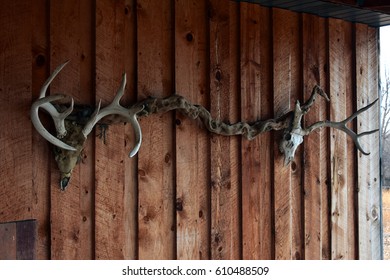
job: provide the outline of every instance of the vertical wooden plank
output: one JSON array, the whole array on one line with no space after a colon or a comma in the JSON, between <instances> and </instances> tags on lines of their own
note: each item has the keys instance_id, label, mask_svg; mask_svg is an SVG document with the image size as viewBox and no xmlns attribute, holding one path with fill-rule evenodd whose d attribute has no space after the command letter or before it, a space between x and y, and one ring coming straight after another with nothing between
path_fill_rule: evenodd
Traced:
<instances>
[{"instance_id":1,"label":"vertical wooden plank","mask_svg":"<svg viewBox=\"0 0 390 280\"><path fill-rule=\"evenodd\" d=\"M0 6L1 15L0 22L0 51L0 99L0 116L1 120L0 129L0 152L1 156L0 167L0 221L21 220L31 218L33 206L33 197L31 185L32 171L32 127L28 113L31 106L31 89L32 85L31 64L31 10L32 3L28 1L19 1L15 2L1 1Z\"/></svg>"},{"instance_id":2,"label":"vertical wooden plank","mask_svg":"<svg viewBox=\"0 0 390 280\"><path fill-rule=\"evenodd\" d=\"M51 88L51 93L61 92L72 96L76 103L89 104L94 104L93 88L92 51L94 41L93 36L94 23L92 17L95 10L92 1L73 1L50 1L50 24L51 70L67 60L71 61L53 82ZM90 136L86 143L83 159L73 171L71 180L66 191L60 191L59 184L59 173L54 161L52 165L51 200L51 259L89 259L94 258L93 205L94 183L93 136Z\"/></svg>"},{"instance_id":3,"label":"vertical wooden plank","mask_svg":"<svg viewBox=\"0 0 390 280\"><path fill-rule=\"evenodd\" d=\"M0 223L0 260L16 260L17 251L16 242L16 223Z\"/></svg>"},{"instance_id":4,"label":"vertical wooden plank","mask_svg":"<svg viewBox=\"0 0 390 280\"><path fill-rule=\"evenodd\" d=\"M304 229L305 259L330 259L330 244L329 211L328 172L328 129L323 129L315 131L305 138L304 147L305 147L304 158L304 207L305 227ZM319 84L326 92L327 78L325 70L327 61L326 38L326 23L325 19L310 15L303 15L302 31L303 35L303 71L304 93L304 100L308 99L314 86ZM327 112L327 108L328 104L324 98L318 97L310 111L305 117L304 123L306 127L318 121L328 119Z\"/></svg>"},{"instance_id":5,"label":"vertical wooden plank","mask_svg":"<svg viewBox=\"0 0 390 280\"><path fill-rule=\"evenodd\" d=\"M355 181L354 170L354 150L355 148L344 132L331 128L330 151L331 177L331 213L332 259L355 259L355 247L356 237L354 223L355 216L354 211L354 190L353 185ZM329 75L330 115L330 119L334 121L343 120L352 113L352 77L353 73L352 62L352 25L344 21L333 19L329 19Z\"/></svg>"},{"instance_id":6,"label":"vertical wooden plank","mask_svg":"<svg viewBox=\"0 0 390 280\"><path fill-rule=\"evenodd\" d=\"M37 232L38 236L37 241L37 259L50 259L50 169L51 155L50 151L51 145L40 135L33 128L32 139L32 153L33 161L32 178L33 204L32 215L37 221ZM49 4L47 0L34 1L32 8L32 31L32 57L33 61L32 66L32 101L35 101L39 96L40 89L49 75L50 60L49 39ZM51 119L47 116L46 120ZM41 114L42 117L46 114Z\"/></svg>"},{"instance_id":7,"label":"vertical wooden plank","mask_svg":"<svg viewBox=\"0 0 390 280\"><path fill-rule=\"evenodd\" d=\"M301 166L301 147L297 149L294 161L288 166L284 166L284 159L279 150L278 143L274 144L274 170L275 226L275 259L299 259L304 258L303 252L302 227L303 223L302 219ZM273 24L274 28L273 32L274 86L274 112L276 117L294 108L296 100L301 98L301 67L300 63L301 59L300 48L300 19L298 14L288 11L277 9L273 9Z\"/></svg>"},{"instance_id":8,"label":"vertical wooden plank","mask_svg":"<svg viewBox=\"0 0 390 280\"><path fill-rule=\"evenodd\" d=\"M274 259L273 238L272 232L273 228L272 179L272 153L271 134L266 133L250 141L242 139L242 193L243 259ZM254 4L240 3L241 59L240 63L241 75L241 120L250 121L272 118L272 63L271 10Z\"/></svg>"},{"instance_id":9,"label":"vertical wooden plank","mask_svg":"<svg viewBox=\"0 0 390 280\"><path fill-rule=\"evenodd\" d=\"M37 220L27 220L25 221L19 221L15 223L16 225L16 259L21 260L32 260L36 259L37 227Z\"/></svg>"},{"instance_id":10,"label":"vertical wooden plank","mask_svg":"<svg viewBox=\"0 0 390 280\"><path fill-rule=\"evenodd\" d=\"M379 163L379 149L375 148L379 146L379 133L364 137L360 141L363 147L371 155L367 156L358 151L358 213L359 259L381 259L381 243L380 206ZM357 108L363 107L374 101L378 96L378 30L361 24L356 24L356 80ZM375 106L357 117L357 133L373 130L379 128L379 106Z\"/></svg>"},{"instance_id":11,"label":"vertical wooden plank","mask_svg":"<svg viewBox=\"0 0 390 280\"><path fill-rule=\"evenodd\" d=\"M175 259L175 221L174 202L173 123L172 114L167 113L162 115L154 115L140 120L143 133L143 142L139 153L138 162L139 197L138 202L139 218L139 259ZM150 96L165 97L173 93L173 19L173 3L169 0L161 1L157 4L150 0L137 1L138 67L138 96L140 100Z\"/></svg>"},{"instance_id":12,"label":"vertical wooden plank","mask_svg":"<svg viewBox=\"0 0 390 280\"><path fill-rule=\"evenodd\" d=\"M136 160L127 158L130 150L134 143L128 129L122 124L116 124L109 127L106 133L105 142L101 140L96 140L95 161L96 186L95 197L95 236L96 240L95 251L95 259L133 259L137 257L136 239L137 225L137 200ZM120 84L123 72L127 72L127 90L121 101L122 106L131 103L125 101L135 101L135 73L136 69L135 56L135 3L131 0L123 0L121 1L97 1L96 6L96 91L97 99L102 101L102 106L110 104L114 97Z\"/></svg>"},{"instance_id":13,"label":"vertical wooden plank","mask_svg":"<svg viewBox=\"0 0 390 280\"><path fill-rule=\"evenodd\" d=\"M206 259L210 257L210 247L209 234L210 230L209 219L210 215L209 202L210 171L209 142L208 133L200 129L194 121L187 118L178 113L176 117L176 174L177 186L176 193L177 215L177 259ZM175 1L175 68L176 92L184 96L193 103L202 105L207 107L209 62L208 58L207 9L205 0L199 1Z\"/></svg>"},{"instance_id":14,"label":"vertical wooden plank","mask_svg":"<svg viewBox=\"0 0 390 280\"><path fill-rule=\"evenodd\" d=\"M241 254L240 192L239 167L239 142L240 138L211 135L211 252L211 259L241 259ZM210 33L210 110L213 117L226 121L235 122L239 121L238 82L239 36L238 29L239 4L235 2L222 0L212 0L209 8L210 24L209 22Z\"/></svg>"}]
</instances>

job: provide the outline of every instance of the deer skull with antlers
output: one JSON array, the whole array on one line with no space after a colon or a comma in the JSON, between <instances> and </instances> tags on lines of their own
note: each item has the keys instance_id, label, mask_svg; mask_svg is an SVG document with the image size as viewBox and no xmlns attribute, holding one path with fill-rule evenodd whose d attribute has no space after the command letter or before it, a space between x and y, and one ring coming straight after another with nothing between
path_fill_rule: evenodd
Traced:
<instances>
[{"instance_id":1,"label":"deer skull with antlers","mask_svg":"<svg viewBox=\"0 0 390 280\"><path fill-rule=\"evenodd\" d=\"M156 98L150 97L135 104L128 108L121 106L119 102L125 91L126 75L123 75L121 84L111 104L102 109L100 101L93 114L89 115L86 122L75 122L71 117L74 107L73 97L69 108L61 111L51 103L67 97L61 94L46 96L46 91L53 80L68 62L66 62L55 69L41 88L39 99L34 102L31 108L31 120L37 131L47 140L55 146L55 159L61 173L60 188L64 191L68 185L72 171L78 162L86 140L96 124L109 115L118 115L117 121L129 122L134 128L136 140L136 145L128 156L133 157L140 148L142 140L142 131L137 118L153 114L176 110L193 119L199 118L210 132L226 136L237 135L242 135L250 140L262 133L273 130L283 130L283 136L279 144L280 151L284 156L284 164L288 165L293 159L297 148L303 142L303 138L317 128L330 127L344 131L352 138L357 148L364 154L368 154L362 148L359 142L360 137L377 132L378 129L357 134L347 127L346 124L374 105L378 99L355 113L341 122L320 121L306 128L301 125L303 116L307 114L317 95L320 95L329 101L328 96L319 86L315 86L309 99L302 106L297 100L295 109L275 119L259 120L252 123L240 122L233 124L228 124L217 119L213 119L209 111L200 105L194 105L181 96L175 95L164 98ZM56 130L56 137L46 130L37 115L40 107L49 113L53 119Z\"/></svg>"}]
</instances>

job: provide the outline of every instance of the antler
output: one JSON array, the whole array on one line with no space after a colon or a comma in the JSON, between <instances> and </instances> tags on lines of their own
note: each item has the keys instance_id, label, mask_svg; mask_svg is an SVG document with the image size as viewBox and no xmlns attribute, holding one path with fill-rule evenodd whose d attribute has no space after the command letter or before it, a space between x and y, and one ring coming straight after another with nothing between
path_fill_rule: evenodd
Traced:
<instances>
[{"instance_id":1,"label":"antler","mask_svg":"<svg viewBox=\"0 0 390 280\"><path fill-rule=\"evenodd\" d=\"M67 96L58 94L56 95L46 97L46 92L50 84L57 75L63 68L68 62L68 61L58 66L54 71L49 77L41 88L40 95L39 99L32 104L31 111L31 119L34 126L38 132L40 134L47 140L53 144L63 149L75 151L76 149L60 140L62 138L66 135L67 131L66 132L64 121L67 116L73 111L74 102L72 97L71 101L71 105L68 109L61 113L57 111L57 110L51 102L57 100L65 98ZM52 116L56 128L57 134L57 138L50 134L42 124L39 118L38 112L40 107L45 110Z\"/></svg>"},{"instance_id":2,"label":"antler","mask_svg":"<svg viewBox=\"0 0 390 280\"><path fill-rule=\"evenodd\" d=\"M374 105L375 105L379 98L378 98L368 105L362 108L353 114L349 117L342 121L337 122L329 121L327 120L318 122L313 124L306 129L304 130L305 134L306 135L310 133L314 130L318 128L326 127L330 127L341 130L342 131L346 133L351 137L359 151L360 151L365 155L369 155L370 153L369 152L365 152L361 146L359 139L360 137L372 134L378 131L379 131L379 129L371 130L372 131L363 132L359 134L356 133L349 128L347 126L347 122L348 123L358 116L360 114L372 107Z\"/></svg>"},{"instance_id":3,"label":"antler","mask_svg":"<svg viewBox=\"0 0 390 280\"><path fill-rule=\"evenodd\" d=\"M141 112L144 108L144 105L133 106L129 109L122 107L119 102L123 95L126 83L126 74L124 73L122 77L122 81L120 86L114 99L111 104L101 110L100 111L101 103L101 99L97 108L88 122L83 129L82 132L85 138L89 135L96 123L97 123L103 118L111 114L123 116L125 122L126 120L130 122L134 129L136 140L136 144L132 151L130 152L129 157L133 157L138 151L141 145L142 139L142 132L139 124L137 118L137 114Z\"/></svg>"},{"instance_id":4,"label":"antler","mask_svg":"<svg viewBox=\"0 0 390 280\"><path fill-rule=\"evenodd\" d=\"M307 114L315 100L317 94L321 95L328 101L330 100L324 91L319 86L315 86L308 101L301 106L298 100L295 105L294 116L289 127L285 130L279 147L281 152L284 154L285 158L284 164L287 165L293 160L296 149L303 141L303 137L309 134L316 129L324 127L330 127L341 130L348 134L351 137L359 151L366 155L370 155L363 150L359 141L360 137L368 135L377 132L378 129L358 134L347 127L347 124L359 115L373 106L378 100L378 99L363 108L362 108L349 117L344 120L339 122L329 121L328 120L316 122L307 128L302 128L301 124L302 118L305 114Z\"/></svg>"},{"instance_id":5,"label":"antler","mask_svg":"<svg viewBox=\"0 0 390 280\"><path fill-rule=\"evenodd\" d=\"M143 110L144 106L139 104L134 105L129 109L122 107L119 102L124 93L126 82L126 76L124 73L121 84L114 99L110 105L100 110L101 105L101 101L89 120L83 127L79 127L81 123L65 120L72 113L74 104L73 97L71 100L71 106L62 113L58 112L51 102L65 98L65 95L59 94L45 97L47 89L52 81L65 66L68 61L56 68L43 85L40 92L40 96L38 100L34 102L31 108L31 119L34 126L41 135L47 140L61 149L55 150L56 160L61 173L61 178L60 182L61 190L65 190L67 186L73 169L78 161L86 139L95 125L103 118L109 115L120 115L122 121L127 121L131 123L135 130L136 144L129 156L132 157L137 153L141 145L142 138L142 134L140 126L137 120L137 114ZM49 133L40 121L38 114L39 108L43 108L52 116L57 132L56 137ZM65 121L67 121L68 133L65 127Z\"/></svg>"}]
</instances>

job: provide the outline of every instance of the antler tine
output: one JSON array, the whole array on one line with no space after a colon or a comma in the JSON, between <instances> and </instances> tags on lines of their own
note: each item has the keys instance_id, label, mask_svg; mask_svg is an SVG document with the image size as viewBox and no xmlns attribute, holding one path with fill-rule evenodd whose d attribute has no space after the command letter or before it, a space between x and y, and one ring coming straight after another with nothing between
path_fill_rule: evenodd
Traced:
<instances>
[{"instance_id":1,"label":"antler tine","mask_svg":"<svg viewBox=\"0 0 390 280\"><path fill-rule=\"evenodd\" d=\"M41 108L45 109L52 117L53 118L57 133L57 138L62 138L66 135L66 131L64 121L67 116L73 111L74 101L72 97L71 101L71 105L65 112L61 113L59 113L55 107L49 102L43 103L41 106ZM69 61L70 60L68 60L56 68L46 81L42 87L40 93L40 98L45 98L45 97L47 90L51 83L61 70L66 66Z\"/></svg>"},{"instance_id":2,"label":"antler tine","mask_svg":"<svg viewBox=\"0 0 390 280\"><path fill-rule=\"evenodd\" d=\"M49 86L54 79L59 73L69 62L69 59L62 64L57 67L48 78L43 85L40 91L40 97L38 98L42 98L45 97L46 93L47 90Z\"/></svg>"},{"instance_id":3,"label":"antler tine","mask_svg":"<svg viewBox=\"0 0 390 280\"><path fill-rule=\"evenodd\" d=\"M370 153L364 151L359 141L359 138L363 136L372 134L378 131L379 131L379 129L371 130L372 131L363 132L358 134L353 131L349 128L347 127L347 123L351 121L355 118L360 114L372 107L379 100L377 99L368 105L360 109L349 117L342 121L338 122L334 122L326 120L327 121L322 121L315 123L304 130L305 135L307 135L314 130L318 128L325 127L330 127L341 130L348 134L351 137L359 151L360 151L365 155L369 155Z\"/></svg>"},{"instance_id":4,"label":"antler tine","mask_svg":"<svg viewBox=\"0 0 390 280\"><path fill-rule=\"evenodd\" d=\"M123 73L121 84L118 90L116 95L111 103L106 107L100 110L101 104L101 99L97 108L88 122L83 129L82 132L85 138L89 135L95 125L103 118L109 115L119 115L125 118L132 125L135 132L136 141L136 145L130 153L129 156L132 157L137 153L141 145L142 141L142 131L137 119L137 114L141 112L144 108L144 106L140 105L133 107L129 109L122 107L119 102L123 95L124 95L126 83L126 73Z\"/></svg>"},{"instance_id":5,"label":"antler tine","mask_svg":"<svg viewBox=\"0 0 390 280\"><path fill-rule=\"evenodd\" d=\"M66 131L64 121L67 116L73 111L74 102L72 97L70 107L65 111L60 114L51 102L57 100L67 97L64 95L55 95L46 97L46 93L48 88L53 80L63 68L69 61L66 62L57 67L45 82L40 91L40 96L38 100L34 102L31 108L31 116L32 122L34 126L41 135L50 142L55 145L61 148L74 151L76 149L70 146L58 139L63 137L66 135ZM39 108L42 108L48 112L52 116L56 129L57 134L57 138L51 135L42 124L39 119L38 112Z\"/></svg>"},{"instance_id":6,"label":"antler tine","mask_svg":"<svg viewBox=\"0 0 390 280\"><path fill-rule=\"evenodd\" d=\"M77 150L73 147L63 142L48 132L39 119L38 112L39 108L44 106L46 104L51 104L47 102L50 102L61 99L65 97L64 95L52 95L54 96L50 96L43 98L39 99L33 103L32 107L31 108L31 120L38 133L51 143L63 149L74 151L76 151Z\"/></svg>"}]
</instances>

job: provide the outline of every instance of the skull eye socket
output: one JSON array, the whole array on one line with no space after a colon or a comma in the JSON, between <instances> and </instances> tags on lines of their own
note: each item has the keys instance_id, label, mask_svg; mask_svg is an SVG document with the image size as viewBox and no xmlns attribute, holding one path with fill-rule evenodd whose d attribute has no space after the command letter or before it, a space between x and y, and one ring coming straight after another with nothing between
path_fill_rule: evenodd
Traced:
<instances>
[{"instance_id":1,"label":"skull eye socket","mask_svg":"<svg viewBox=\"0 0 390 280\"><path fill-rule=\"evenodd\" d=\"M284 137L284 139L288 141L291 140L292 136L290 133L287 133Z\"/></svg>"}]
</instances>

